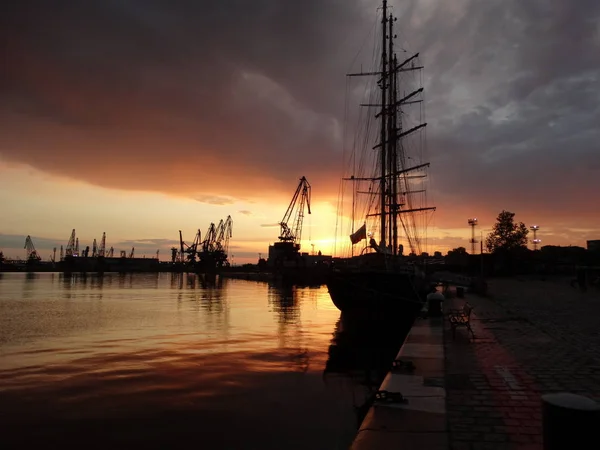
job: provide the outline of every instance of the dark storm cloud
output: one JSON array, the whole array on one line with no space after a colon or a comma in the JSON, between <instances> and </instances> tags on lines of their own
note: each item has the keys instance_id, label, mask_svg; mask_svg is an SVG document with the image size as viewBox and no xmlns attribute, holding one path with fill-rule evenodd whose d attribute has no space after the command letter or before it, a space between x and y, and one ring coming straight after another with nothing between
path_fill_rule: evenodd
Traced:
<instances>
[{"instance_id":1,"label":"dark storm cloud","mask_svg":"<svg viewBox=\"0 0 600 450\"><path fill-rule=\"evenodd\" d=\"M546 219L567 223L580 218L587 223L598 222L598 209L588 207L590 199L600 188L600 129L600 36L600 3L592 1L545 1L448 2L419 22L419 10L413 10L411 21L420 23L422 29L431 31L418 42L431 73L428 83L431 158L438 199L443 206L453 206L447 218L461 208L471 209L471 214L505 208Z\"/></svg>"},{"instance_id":2,"label":"dark storm cloud","mask_svg":"<svg viewBox=\"0 0 600 450\"><path fill-rule=\"evenodd\" d=\"M2 119L7 131L0 138L0 153L6 158L28 163L44 170L80 178L102 185L183 193L205 201L289 191L290 180L305 174L319 194L335 196L344 116L345 75L373 25L377 0L233 1L39 1L15 1L2 18L1 37L7 44L8 70L1 75ZM566 221L575 213L589 222L599 215L589 204L592 193L600 190L600 157L598 152L600 113L600 2L557 0L458 0L450 2L422 1L393 2L400 45L421 54L425 67L429 146L436 200L441 215L450 224L457 209L492 211L492 218L502 207ZM369 59L371 49L366 46L353 69Z\"/></svg>"},{"instance_id":3,"label":"dark storm cloud","mask_svg":"<svg viewBox=\"0 0 600 450\"><path fill-rule=\"evenodd\" d=\"M287 180L310 171L317 176L336 164L337 114L342 109L344 73L337 70L350 60L357 47L352 31L365 29L361 5L341 0L309 0L300 2L256 1L128 1L82 2L76 1L40 2L24 0L12 5L2 36L8 43L9 70L3 81L3 120L14 130L2 139L2 155L52 171L82 177L98 184L175 191L242 191L244 181L255 183L262 179ZM89 170L92 165L107 171Z\"/></svg>"}]
</instances>

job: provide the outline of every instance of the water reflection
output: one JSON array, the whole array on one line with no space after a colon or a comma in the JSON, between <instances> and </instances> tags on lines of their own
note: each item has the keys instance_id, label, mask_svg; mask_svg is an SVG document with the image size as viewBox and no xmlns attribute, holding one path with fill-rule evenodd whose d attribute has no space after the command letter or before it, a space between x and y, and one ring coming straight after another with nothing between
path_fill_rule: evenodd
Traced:
<instances>
[{"instance_id":1,"label":"water reflection","mask_svg":"<svg viewBox=\"0 0 600 450\"><path fill-rule=\"evenodd\" d=\"M197 280L194 289L201 288L201 294L199 297L200 306L207 318L212 328L219 330L222 336L226 338L229 334L230 323L229 322L229 307L226 296L227 284L228 280L214 275L197 275Z\"/></svg>"},{"instance_id":2,"label":"water reflection","mask_svg":"<svg viewBox=\"0 0 600 450\"><path fill-rule=\"evenodd\" d=\"M99 274L95 275L92 275L90 286L92 289L96 289L101 291L104 285L105 279L107 279L108 278L103 275L105 274Z\"/></svg>"},{"instance_id":3,"label":"water reflection","mask_svg":"<svg viewBox=\"0 0 600 450\"><path fill-rule=\"evenodd\" d=\"M77 275L69 273L65 273L60 275L60 279L62 282L62 289L63 293L62 297L68 299L72 298L71 290L75 283L77 279Z\"/></svg>"},{"instance_id":4,"label":"water reflection","mask_svg":"<svg viewBox=\"0 0 600 450\"><path fill-rule=\"evenodd\" d=\"M57 443L72 445L80 438L109 448L126 435L132 438L130 448L160 443L162 448L184 448L186 439L201 435L215 448L272 449L347 448L356 430L350 400L351 387L323 383L322 375L332 330L340 313L332 307L326 289L305 289L182 273L144 274L33 274L5 274L0 287L0 408L12 411L2 427L10 431L7 441L22 444L21 439L30 437L40 444L55 438ZM179 444L163 433L165 426L182 438Z\"/></svg>"},{"instance_id":5,"label":"water reflection","mask_svg":"<svg viewBox=\"0 0 600 450\"><path fill-rule=\"evenodd\" d=\"M378 383L380 378L385 375L405 338L409 330L399 326L391 320L387 321L367 322L347 318L342 315L336 325L328 352L329 357L325 369L326 373L358 374L364 377L365 384Z\"/></svg>"},{"instance_id":6,"label":"water reflection","mask_svg":"<svg viewBox=\"0 0 600 450\"><path fill-rule=\"evenodd\" d=\"M177 310L181 312L190 311L196 314L192 318L196 327L205 332L215 333L224 339L228 339L230 327L230 310L228 302L227 287L228 280L217 276L181 272L164 274L168 279L170 288L176 292Z\"/></svg>"},{"instance_id":7,"label":"water reflection","mask_svg":"<svg viewBox=\"0 0 600 450\"><path fill-rule=\"evenodd\" d=\"M118 276L119 288L123 289L124 288L130 288L132 287L133 279L133 275L132 273L126 274L128 273L119 273Z\"/></svg>"},{"instance_id":8,"label":"water reflection","mask_svg":"<svg viewBox=\"0 0 600 450\"><path fill-rule=\"evenodd\" d=\"M32 298L35 289L34 282L39 276L38 274L31 272L27 272L24 277L23 294L23 298L28 299Z\"/></svg>"},{"instance_id":9,"label":"water reflection","mask_svg":"<svg viewBox=\"0 0 600 450\"><path fill-rule=\"evenodd\" d=\"M269 284L267 295L269 307L275 312L277 318L278 328L278 347L285 351L290 363L290 368L298 372L305 372L309 370L310 364L310 353L307 348L301 320L300 309L300 299L298 293L298 288L285 284Z\"/></svg>"},{"instance_id":10,"label":"water reflection","mask_svg":"<svg viewBox=\"0 0 600 450\"><path fill-rule=\"evenodd\" d=\"M184 275L183 273L173 272L169 273L170 279L170 285L171 289L183 289L183 285Z\"/></svg>"},{"instance_id":11,"label":"water reflection","mask_svg":"<svg viewBox=\"0 0 600 450\"><path fill-rule=\"evenodd\" d=\"M283 285L269 284L268 289L268 300L269 304L277 314L280 323L289 324L297 323L299 319L299 309L297 292L295 287L282 284Z\"/></svg>"},{"instance_id":12,"label":"water reflection","mask_svg":"<svg viewBox=\"0 0 600 450\"><path fill-rule=\"evenodd\" d=\"M333 375L350 378L354 383L364 387L362 398L357 398L354 405L357 416L357 423L360 425L372 402L372 396L378 389L390 368L393 361L409 330L407 327L401 327L392 320L366 321L350 317L346 317L342 314L336 324L328 351L328 358L323 373L324 379Z\"/></svg>"},{"instance_id":13,"label":"water reflection","mask_svg":"<svg viewBox=\"0 0 600 450\"><path fill-rule=\"evenodd\" d=\"M198 307L209 314L222 314L225 310L225 295L227 284L227 279L211 275L188 273L170 273L169 275L171 288L177 290L177 298L180 307L184 301L188 300L192 301L195 311Z\"/></svg>"},{"instance_id":14,"label":"water reflection","mask_svg":"<svg viewBox=\"0 0 600 450\"><path fill-rule=\"evenodd\" d=\"M32 272L27 272L25 278L26 283L28 283L34 280L39 278L39 274Z\"/></svg>"}]
</instances>

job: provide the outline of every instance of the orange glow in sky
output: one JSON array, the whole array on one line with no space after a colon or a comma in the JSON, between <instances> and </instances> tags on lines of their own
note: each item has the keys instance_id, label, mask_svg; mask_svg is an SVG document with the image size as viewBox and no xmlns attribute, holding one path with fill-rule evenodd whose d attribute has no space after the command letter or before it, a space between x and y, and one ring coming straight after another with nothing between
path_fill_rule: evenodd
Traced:
<instances>
[{"instance_id":1,"label":"orange glow in sky","mask_svg":"<svg viewBox=\"0 0 600 450\"><path fill-rule=\"evenodd\" d=\"M17 238L7 239L13 235L21 236L30 235L44 260L49 257L53 248L67 243L72 228L76 228L81 246L91 245L94 238L100 240L103 232L107 233L107 246L114 246L116 252L136 246L136 255L150 257L160 250L160 258L167 261L170 257L170 249L178 241L178 230L182 230L184 240L192 240L199 227L203 233L209 224L231 215L234 221L233 237L230 242L230 254L235 264L256 263L259 255L267 256L269 244L277 240L279 228L276 224L281 220L292 196L297 181L291 180L287 191L274 194L264 193L264 197L246 201L229 198L225 204L212 204L189 198L150 192L117 190L98 187L81 182L47 175L31 168L5 165L1 166L0 187L0 201L3 206L3 219L0 231L0 247L7 257L24 258L25 251ZM341 218L337 223L335 201L320 201L318 192L313 188L311 214L304 217L302 251L329 254L335 250L338 255L348 249L347 236L342 234L350 225ZM469 247L470 230L462 216L455 226L444 228L437 214L432 221L426 250L432 253L437 250L444 253L458 246ZM595 228L565 228L548 224L538 234L544 244L585 246L585 240L599 236ZM478 238L490 230L496 215L496 211L487 211L479 216ZM529 222L533 216L518 213L515 219ZM215 195L215 199L204 195L203 200L219 202L222 197Z\"/></svg>"}]
</instances>

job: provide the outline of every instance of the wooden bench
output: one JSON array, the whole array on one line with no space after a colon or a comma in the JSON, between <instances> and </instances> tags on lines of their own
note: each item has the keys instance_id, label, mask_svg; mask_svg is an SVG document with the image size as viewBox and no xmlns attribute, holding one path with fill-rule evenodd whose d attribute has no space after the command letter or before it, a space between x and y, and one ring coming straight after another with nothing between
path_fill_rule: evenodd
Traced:
<instances>
[{"instance_id":1,"label":"wooden bench","mask_svg":"<svg viewBox=\"0 0 600 450\"><path fill-rule=\"evenodd\" d=\"M474 333L471 327L470 321L471 315L473 308L467 301L461 309L453 309L448 312L448 318L451 326L453 339L455 339L456 332L456 328L461 327L465 327L471 334L472 338L475 338Z\"/></svg>"}]
</instances>

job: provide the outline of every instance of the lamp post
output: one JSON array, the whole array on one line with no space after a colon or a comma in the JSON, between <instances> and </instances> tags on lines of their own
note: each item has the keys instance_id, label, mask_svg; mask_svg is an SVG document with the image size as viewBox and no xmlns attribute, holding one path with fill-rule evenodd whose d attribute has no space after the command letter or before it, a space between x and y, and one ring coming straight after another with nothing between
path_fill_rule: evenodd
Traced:
<instances>
[{"instance_id":1,"label":"lamp post","mask_svg":"<svg viewBox=\"0 0 600 450\"><path fill-rule=\"evenodd\" d=\"M538 244L541 242L541 239L538 239L537 236L537 231L539 230L539 226L537 225L533 225L529 228L533 231L534 238L533 239L533 250L536 251L537 249Z\"/></svg>"},{"instance_id":2,"label":"lamp post","mask_svg":"<svg viewBox=\"0 0 600 450\"><path fill-rule=\"evenodd\" d=\"M475 254L476 250L476 246L475 245L477 242L475 238L475 226L476 228L478 222L477 218L470 218L469 220L468 218L468 223L471 228L471 237L470 241L471 245L471 254Z\"/></svg>"}]
</instances>

